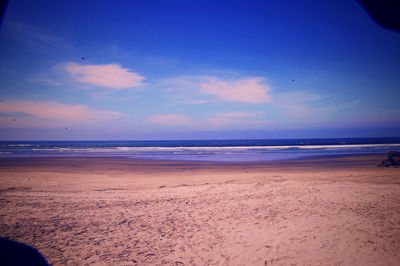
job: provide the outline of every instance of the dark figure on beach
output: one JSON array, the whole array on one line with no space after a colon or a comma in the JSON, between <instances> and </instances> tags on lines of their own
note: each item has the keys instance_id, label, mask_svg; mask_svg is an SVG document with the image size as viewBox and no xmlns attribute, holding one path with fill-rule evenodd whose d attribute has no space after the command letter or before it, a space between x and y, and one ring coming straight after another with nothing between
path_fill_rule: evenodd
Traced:
<instances>
[{"instance_id":1,"label":"dark figure on beach","mask_svg":"<svg viewBox=\"0 0 400 266\"><path fill-rule=\"evenodd\" d=\"M34 266L49 266L45 258L34 248L26 244L21 243L4 238L0 238L0 265L7 266L31 265Z\"/></svg>"},{"instance_id":2,"label":"dark figure on beach","mask_svg":"<svg viewBox=\"0 0 400 266\"><path fill-rule=\"evenodd\" d=\"M400 167L400 152L396 151L392 151L390 152L389 152L387 156L388 156L386 160L382 161L378 166L387 167Z\"/></svg>"}]
</instances>

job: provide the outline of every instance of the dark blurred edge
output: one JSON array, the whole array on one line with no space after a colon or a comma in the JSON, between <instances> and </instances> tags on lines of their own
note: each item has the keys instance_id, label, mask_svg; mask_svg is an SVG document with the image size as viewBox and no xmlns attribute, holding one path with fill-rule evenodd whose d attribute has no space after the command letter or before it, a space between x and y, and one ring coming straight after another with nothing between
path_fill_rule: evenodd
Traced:
<instances>
[{"instance_id":1,"label":"dark blurred edge","mask_svg":"<svg viewBox=\"0 0 400 266\"><path fill-rule=\"evenodd\" d=\"M6 238L0 237L0 265L5 266L50 266L46 260L43 256L38 250L33 247L26 244L11 240Z\"/></svg>"},{"instance_id":2,"label":"dark blurred edge","mask_svg":"<svg viewBox=\"0 0 400 266\"><path fill-rule=\"evenodd\" d=\"M360 3L368 13L375 22L384 28L400 32L400 0L359 0Z\"/></svg>"},{"instance_id":3,"label":"dark blurred edge","mask_svg":"<svg viewBox=\"0 0 400 266\"><path fill-rule=\"evenodd\" d=\"M8 2L7 0L0 0L0 27L1 27L3 19L5 12Z\"/></svg>"},{"instance_id":4,"label":"dark blurred edge","mask_svg":"<svg viewBox=\"0 0 400 266\"><path fill-rule=\"evenodd\" d=\"M385 28L390 29L396 31L400 31L400 0L359 0L360 3L368 13L375 22ZM1 27L3 19L8 2L8 0L0 0L0 27Z\"/></svg>"}]
</instances>

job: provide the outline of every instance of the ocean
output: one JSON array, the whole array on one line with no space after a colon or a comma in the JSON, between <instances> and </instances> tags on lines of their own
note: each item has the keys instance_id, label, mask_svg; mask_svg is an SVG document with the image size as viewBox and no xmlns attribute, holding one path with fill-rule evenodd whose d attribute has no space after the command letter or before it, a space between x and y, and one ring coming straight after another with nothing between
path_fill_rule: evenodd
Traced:
<instances>
[{"instance_id":1,"label":"ocean","mask_svg":"<svg viewBox=\"0 0 400 266\"><path fill-rule=\"evenodd\" d=\"M237 140L175 140L153 141L0 141L0 158L43 157L117 157L147 159L165 160L232 162L247 162L280 160L339 155L386 153L393 150L400 150L400 138L341 138L329 139L261 139Z\"/></svg>"}]
</instances>

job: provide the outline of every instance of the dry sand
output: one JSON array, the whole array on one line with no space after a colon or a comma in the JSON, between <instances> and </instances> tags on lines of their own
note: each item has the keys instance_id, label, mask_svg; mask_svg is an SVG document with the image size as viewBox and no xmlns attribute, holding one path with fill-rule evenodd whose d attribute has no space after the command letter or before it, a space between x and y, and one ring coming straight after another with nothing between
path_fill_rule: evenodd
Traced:
<instances>
[{"instance_id":1,"label":"dry sand","mask_svg":"<svg viewBox=\"0 0 400 266\"><path fill-rule=\"evenodd\" d=\"M400 168L381 168L375 166L385 156L365 156L247 164L172 162L98 158L0 159L0 236L27 243L35 247L54 265L162 265L400 265Z\"/></svg>"}]
</instances>

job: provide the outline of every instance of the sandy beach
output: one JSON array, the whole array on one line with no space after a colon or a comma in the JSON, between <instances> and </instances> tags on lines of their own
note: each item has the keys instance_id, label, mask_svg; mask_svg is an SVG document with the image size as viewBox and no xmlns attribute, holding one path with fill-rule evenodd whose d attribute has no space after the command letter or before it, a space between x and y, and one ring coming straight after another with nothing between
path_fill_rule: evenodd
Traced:
<instances>
[{"instance_id":1,"label":"sandy beach","mask_svg":"<svg viewBox=\"0 0 400 266\"><path fill-rule=\"evenodd\" d=\"M382 155L367 155L270 162L237 163L178 162L139 160L112 158L25 158L0 160L0 236L30 244L37 248L52 265L238 265L399 265L400 258L400 168L385 168L375 166L386 157Z\"/></svg>"}]
</instances>

